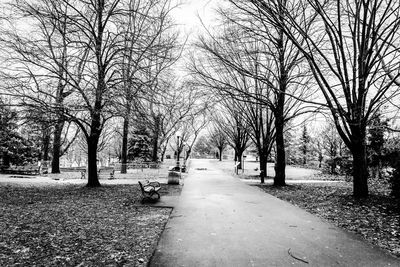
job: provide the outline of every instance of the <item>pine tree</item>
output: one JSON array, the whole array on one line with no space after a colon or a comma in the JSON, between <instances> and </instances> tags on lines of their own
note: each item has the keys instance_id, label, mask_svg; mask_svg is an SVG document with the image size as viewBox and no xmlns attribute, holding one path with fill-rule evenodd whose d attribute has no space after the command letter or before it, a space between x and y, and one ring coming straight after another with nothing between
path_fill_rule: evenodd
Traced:
<instances>
[{"instance_id":1,"label":"pine tree","mask_svg":"<svg viewBox=\"0 0 400 267\"><path fill-rule=\"evenodd\" d=\"M369 137L368 154L369 166L373 168L375 176L378 175L379 179L381 176L382 160L383 154L382 152L384 148L385 142L385 134L387 123L387 121L383 120L381 114L377 113L375 117L371 121L368 131Z\"/></svg>"},{"instance_id":2,"label":"pine tree","mask_svg":"<svg viewBox=\"0 0 400 267\"><path fill-rule=\"evenodd\" d=\"M309 146L311 139L310 135L308 133L306 125L304 123L303 127L303 131L302 133L300 149L303 155L303 165L307 164L307 154L309 151Z\"/></svg>"}]
</instances>

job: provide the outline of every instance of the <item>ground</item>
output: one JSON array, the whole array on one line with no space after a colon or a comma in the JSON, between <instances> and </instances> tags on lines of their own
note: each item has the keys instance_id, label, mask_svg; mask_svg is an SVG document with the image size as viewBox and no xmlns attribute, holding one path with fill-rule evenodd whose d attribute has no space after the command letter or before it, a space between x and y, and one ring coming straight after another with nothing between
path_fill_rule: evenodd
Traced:
<instances>
[{"instance_id":1,"label":"ground","mask_svg":"<svg viewBox=\"0 0 400 267\"><path fill-rule=\"evenodd\" d=\"M153 207L141 204L141 193L137 182L139 177L144 179L161 180L158 175L163 173L159 170L140 170L114 180L102 180L103 187L97 188L88 188L84 186L86 181L79 180L79 173L72 173L33 178L11 178L2 175L0 186L0 266L32 266L36 265L47 266L111 266L146 266L155 248L171 212L170 208ZM182 186L162 184L161 198L171 195L179 195Z\"/></svg>"},{"instance_id":2,"label":"ground","mask_svg":"<svg viewBox=\"0 0 400 267\"><path fill-rule=\"evenodd\" d=\"M390 192L389 185L386 180L370 179L369 183L370 193L370 197L366 199L357 200L352 197L352 184L348 177L324 174L318 170L295 168L288 165L288 186L282 187L276 187L272 186L272 179L268 179L265 185L260 185L257 171L258 163L254 162L245 162L247 167L243 172L239 172L239 176L243 181L255 186L259 187L266 192L306 210L346 230L361 236L371 243L380 247L395 256L400 258L400 200L394 198L390 196ZM231 162L221 162L217 164L227 171L232 173ZM268 169L270 173L269 177L273 177L273 167L271 163Z\"/></svg>"},{"instance_id":3,"label":"ground","mask_svg":"<svg viewBox=\"0 0 400 267\"><path fill-rule=\"evenodd\" d=\"M166 186L167 164L162 169L154 170L148 169L131 171L127 174L116 174L116 180L101 180L103 187L94 189L84 187L86 181L79 179L79 173L68 173L32 178L11 178L7 176L0 176L0 232L0 266L37 265L59 265L92 266L104 265L119 266L146 266L156 246L160 236L170 215L171 209L167 208L151 207L140 203L141 196L137 181L147 179L163 182L162 198L168 195L180 195L181 186ZM239 178L250 185L259 187L266 192L300 207L329 221L346 230L356 233L371 243L379 246L394 255L400 258L400 203L389 195L387 184L372 180L370 187L372 196L367 200L355 200L351 195L351 183L346 181L345 177L323 175L320 171L288 167L288 186L279 188L271 187L272 179L267 179L266 185L259 185L257 162L245 162L245 171L240 171ZM234 173L233 162L225 161L215 163L226 172ZM268 176L273 177L273 165L268 167Z\"/></svg>"},{"instance_id":4,"label":"ground","mask_svg":"<svg viewBox=\"0 0 400 267\"><path fill-rule=\"evenodd\" d=\"M360 235L371 243L377 245L400 258L400 205L396 200L387 195L380 194L376 191L371 192L371 196L365 200L357 200L352 197L352 186L348 183L344 182L342 183L312 184L299 184L278 188L268 185L257 185L264 191L289 202L323 218L346 230Z\"/></svg>"}]
</instances>

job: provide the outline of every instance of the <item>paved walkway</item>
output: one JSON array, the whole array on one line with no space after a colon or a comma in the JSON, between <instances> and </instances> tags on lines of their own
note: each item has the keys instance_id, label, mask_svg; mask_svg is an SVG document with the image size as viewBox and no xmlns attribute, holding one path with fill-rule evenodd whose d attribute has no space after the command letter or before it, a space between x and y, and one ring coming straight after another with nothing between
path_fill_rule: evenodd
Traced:
<instances>
[{"instance_id":1,"label":"paved walkway","mask_svg":"<svg viewBox=\"0 0 400 267\"><path fill-rule=\"evenodd\" d=\"M192 160L190 173L186 179L180 199L170 219L162 236L150 266L284 266L400 266L400 261L377 248L367 244L359 238L351 234L347 233L292 205L263 192L258 188L249 186L216 168L206 160ZM208 168L200 171L199 168Z\"/></svg>"}]
</instances>

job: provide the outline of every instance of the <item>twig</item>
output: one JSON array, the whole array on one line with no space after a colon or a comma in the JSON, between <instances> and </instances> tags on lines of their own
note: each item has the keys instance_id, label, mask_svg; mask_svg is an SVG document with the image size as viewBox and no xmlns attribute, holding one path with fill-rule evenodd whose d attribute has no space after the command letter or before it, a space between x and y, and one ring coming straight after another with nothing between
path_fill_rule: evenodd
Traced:
<instances>
[{"instance_id":1,"label":"twig","mask_svg":"<svg viewBox=\"0 0 400 267\"><path fill-rule=\"evenodd\" d=\"M291 250L289 247L288 252L288 254L293 258L302 262L303 262L307 264L309 264L309 262L300 258L297 257L292 254L290 250Z\"/></svg>"}]
</instances>

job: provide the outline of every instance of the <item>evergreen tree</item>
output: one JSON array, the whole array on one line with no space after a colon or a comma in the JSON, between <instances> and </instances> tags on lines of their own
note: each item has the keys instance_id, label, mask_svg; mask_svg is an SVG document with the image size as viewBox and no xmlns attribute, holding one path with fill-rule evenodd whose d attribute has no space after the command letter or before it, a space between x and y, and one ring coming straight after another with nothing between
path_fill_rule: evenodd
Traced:
<instances>
[{"instance_id":1,"label":"evergreen tree","mask_svg":"<svg viewBox=\"0 0 400 267\"><path fill-rule=\"evenodd\" d=\"M369 166L373 169L375 176L381 177L382 159L383 155L383 151L385 143L385 133L388 122L386 120L382 120L382 117L380 113L377 113L375 117L371 121L368 131L369 136L368 153Z\"/></svg>"},{"instance_id":2,"label":"evergreen tree","mask_svg":"<svg viewBox=\"0 0 400 267\"><path fill-rule=\"evenodd\" d=\"M21 165L29 163L36 161L39 154L39 150L32 141L25 138L19 133L18 118L17 112L8 108L0 99L0 157L2 160L2 165L8 166L11 164Z\"/></svg>"},{"instance_id":3,"label":"evergreen tree","mask_svg":"<svg viewBox=\"0 0 400 267\"><path fill-rule=\"evenodd\" d=\"M303 130L301 140L301 144L300 149L303 155L303 165L307 164L307 154L309 151L309 146L311 139L310 135L308 133L306 125L304 123L303 128Z\"/></svg>"}]
</instances>

